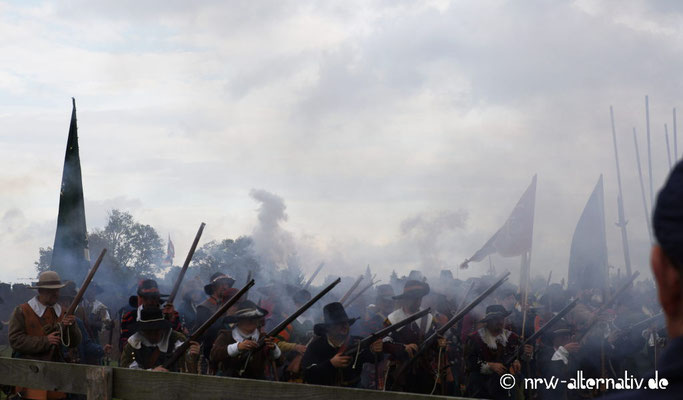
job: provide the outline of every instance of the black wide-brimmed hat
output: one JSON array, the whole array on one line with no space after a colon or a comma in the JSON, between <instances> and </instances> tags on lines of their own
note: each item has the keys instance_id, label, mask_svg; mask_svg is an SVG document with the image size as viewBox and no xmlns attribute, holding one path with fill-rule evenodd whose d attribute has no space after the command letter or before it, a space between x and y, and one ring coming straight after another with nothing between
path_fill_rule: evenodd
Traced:
<instances>
[{"instance_id":1,"label":"black wide-brimmed hat","mask_svg":"<svg viewBox=\"0 0 683 400\"><path fill-rule=\"evenodd\" d=\"M138 308L138 297L151 298L157 298L161 300L169 296L166 294L161 294L156 281L152 279L144 279L139 281L137 288L137 296L131 296L129 299L129 304L131 307Z\"/></svg>"},{"instance_id":2,"label":"black wide-brimmed hat","mask_svg":"<svg viewBox=\"0 0 683 400\"><path fill-rule=\"evenodd\" d=\"M324 322L320 324L316 324L314 327L314 332L320 336L325 333L328 326L347 322L349 325L353 325L359 318L349 318L342 304L338 302L334 302L326 305L323 309Z\"/></svg>"},{"instance_id":3,"label":"black wide-brimmed hat","mask_svg":"<svg viewBox=\"0 0 683 400\"><path fill-rule=\"evenodd\" d=\"M268 311L260 307L248 299L239 304L238 308L234 314L226 316L224 320L227 323L236 323L241 321L259 319L265 317L268 313Z\"/></svg>"},{"instance_id":4,"label":"black wide-brimmed hat","mask_svg":"<svg viewBox=\"0 0 683 400\"><path fill-rule=\"evenodd\" d=\"M393 299L398 300L408 298L419 298L423 297L429 293L430 289L429 285L425 282L416 280L408 280L405 284L404 289L402 294L393 297Z\"/></svg>"},{"instance_id":5,"label":"black wide-brimmed hat","mask_svg":"<svg viewBox=\"0 0 683 400\"><path fill-rule=\"evenodd\" d=\"M136 331L147 331L160 329L161 330L165 330L171 328L171 324L164 316L160 308L156 307L143 307L140 311L139 316L135 324Z\"/></svg>"},{"instance_id":6,"label":"black wide-brimmed hat","mask_svg":"<svg viewBox=\"0 0 683 400\"><path fill-rule=\"evenodd\" d=\"M233 278L221 272L217 272L212 275L208 284L204 286L204 292L209 296L213 295L216 283L222 281L226 281L231 288L235 281Z\"/></svg>"},{"instance_id":7,"label":"black wide-brimmed hat","mask_svg":"<svg viewBox=\"0 0 683 400\"><path fill-rule=\"evenodd\" d=\"M486 322L492 319L499 318L504 318L510 315L512 313L506 310L502 305L489 305L486 309L486 315L479 322Z\"/></svg>"},{"instance_id":8,"label":"black wide-brimmed hat","mask_svg":"<svg viewBox=\"0 0 683 400\"><path fill-rule=\"evenodd\" d=\"M376 296L378 299L387 300L392 300L395 295L395 293L392 286L388 284L385 284L377 286L376 291Z\"/></svg>"}]
</instances>

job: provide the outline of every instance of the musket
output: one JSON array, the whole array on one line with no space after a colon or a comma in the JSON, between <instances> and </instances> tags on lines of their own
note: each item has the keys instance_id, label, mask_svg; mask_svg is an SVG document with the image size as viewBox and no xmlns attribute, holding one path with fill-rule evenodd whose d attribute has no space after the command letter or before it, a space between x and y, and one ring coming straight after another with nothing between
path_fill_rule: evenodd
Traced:
<instances>
[{"instance_id":1,"label":"musket","mask_svg":"<svg viewBox=\"0 0 683 400\"><path fill-rule=\"evenodd\" d=\"M400 329L416 320L421 318L428 314L431 310L429 307L425 309L415 313L396 323L379 330L360 340L343 353L344 356L350 356L364 348L377 340L386 336Z\"/></svg>"},{"instance_id":2,"label":"musket","mask_svg":"<svg viewBox=\"0 0 683 400\"><path fill-rule=\"evenodd\" d=\"M322 262L320 264L311 276L304 286L303 289L306 290L309 288L312 282L318 274L321 271L325 264L326 263Z\"/></svg>"},{"instance_id":3,"label":"musket","mask_svg":"<svg viewBox=\"0 0 683 400\"><path fill-rule=\"evenodd\" d=\"M204 228L206 224L202 222L192 244L182 268L176 280L173 288L166 302L168 304L172 304L178 292L183 279L191 261L203 232Z\"/></svg>"},{"instance_id":4,"label":"musket","mask_svg":"<svg viewBox=\"0 0 683 400\"><path fill-rule=\"evenodd\" d=\"M375 275L370 283L363 288L349 300L345 303L342 305L346 308L350 305L357 299L365 292L374 285L380 282L381 281L374 281Z\"/></svg>"},{"instance_id":5,"label":"musket","mask_svg":"<svg viewBox=\"0 0 683 400\"><path fill-rule=\"evenodd\" d=\"M510 272L506 272L500 279L488 288L468 305L462 309L442 326L435 331L434 333L424 340L413 357L404 362L403 364L396 374L396 380L393 386L395 386L401 376L413 362L429 348L437 338L444 335L450 328L499 287L508 279Z\"/></svg>"},{"instance_id":6,"label":"musket","mask_svg":"<svg viewBox=\"0 0 683 400\"><path fill-rule=\"evenodd\" d=\"M534 341L540 337L549 329L556 323L560 320L574 308L578 303L579 299L577 298L566 306L552 318L547 322L537 331L526 339L523 343L519 345L515 352L505 361L504 365L509 366L514 360L518 358L520 354L523 350L525 345L534 343Z\"/></svg>"},{"instance_id":7,"label":"musket","mask_svg":"<svg viewBox=\"0 0 683 400\"><path fill-rule=\"evenodd\" d=\"M255 284L254 280L252 279L225 303L208 319L197 329L192 333L188 339L173 352L171 356L167 359L163 365L164 368L169 369L187 350L191 344L192 341L196 341L231 307Z\"/></svg>"},{"instance_id":8,"label":"musket","mask_svg":"<svg viewBox=\"0 0 683 400\"><path fill-rule=\"evenodd\" d=\"M249 351L243 367L239 372L240 377L244 372L249 362L252 354L262 349L265 345L265 337L272 337L276 336L284 330L295 320L302 314L329 292L338 284L341 282L341 278L338 278L315 296L284 320L265 334L260 337L255 348Z\"/></svg>"},{"instance_id":9,"label":"musket","mask_svg":"<svg viewBox=\"0 0 683 400\"><path fill-rule=\"evenodd\" d=\"M664 317L663 313L658 313L658 314L636 323L623 329L618 331L619 334L624 334L632 332L632 331L641 330L654 324L655 323L659 323Z\"/></svg>"},{"instance_id":10,"label":"musket","mask_svg":"<svg viewBox=\"0 0 683 400\"><path fill-rule=\"evenodd\" d=\"M360 275L354 283L348 290L340 299L339 302L343 304L348 298L351 294L358 286L362 280L364 275Z\"/></svg>"},{"instance_id":11,"label":"musket","mask_svg":"<svg viewBox=\"0 0 683 400\"><path fill-rule=\"evenodd\" d=\"M93 266L90 270L79 290L67 310L65 315L73 315L77 307L80 302L100 265L107 250L105 247L102 251L95 262Z\"/></svg>"},{"instance_id":12,"label":"musket","mask_svg":"<svg viewBox=\"0 0 683 400\"><path fill-rule=\"evenodd\" d=\"M580 342L598 321L600 314L613 304L616 300L619 297L630 287L635 279L639 276L639 272L637 270L620 289L608 300L601 305L595 312L588 324L580 334L577 338L576 342Z\"/></svg>"}]
</instances>

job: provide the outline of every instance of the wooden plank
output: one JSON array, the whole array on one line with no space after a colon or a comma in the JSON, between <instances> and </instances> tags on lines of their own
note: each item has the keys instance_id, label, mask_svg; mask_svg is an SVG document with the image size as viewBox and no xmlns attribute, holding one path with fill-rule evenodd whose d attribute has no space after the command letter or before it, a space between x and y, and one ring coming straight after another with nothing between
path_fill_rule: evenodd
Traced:
<instances>
[{"instance_id":1,"label":"wooden plank","mask_svg":"<svg viewBox=\"0 0 683 400\"><path fill-rule=\"evenodd\" d=\"M289 383L186 374L157 372L115 368L113 397L128 400L148 400L152 399L167 400L184 400L190 398L200 398L204 400L250 400L267 399L290 400L365 400L416 399L420 400L453 399L459 399L454 397L430 396L396 392L389 392Z\"/></svg>"},{"instance_id":2,"label":"wooden plank","mask_svg":"<svg viewBox=\"0 0 683 400\"><path fill-rule=\"evenodd\" d=\"M101 368L88 368L86 375L86 379L88 384L87 391L87 400L112 400L113 382L113 369L109 367L103 367Z\"/></svg>"},{"instance_id":3,"label":"wooden plank","mask_svg":"<svg viewBox=\"0 0 683 400\"><path fill-rule=\"evenodd\" d=\"M0 383L10 385L28 387L38 389L80 394L86 394L88 386L87 373L88 369L99 368L93 366L50 362L8 358L0 357Z\"/></svg>"}]
</instances>

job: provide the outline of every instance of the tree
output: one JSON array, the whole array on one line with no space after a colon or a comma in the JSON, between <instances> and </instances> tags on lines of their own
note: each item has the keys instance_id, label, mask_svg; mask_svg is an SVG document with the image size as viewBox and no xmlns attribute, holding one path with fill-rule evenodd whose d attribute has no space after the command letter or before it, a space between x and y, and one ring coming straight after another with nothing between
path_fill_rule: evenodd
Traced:
<instances>
[{"instance_id":1,"label":"tree","mask_svg":"<svg viewBox=\"0 0 683 400\"><path fill-rule=\"evenodd\" d=\"M199 268L199 272L205 281L215 272L222 272L232 277L237 281L236 286L240 286L245 282L250 271L252 272L252 277L257 278L261 272L259 263L255 259L252 249L252 238L243 236L235 240L229 239L225 239L221 241L212 241L205 244L196 251L193 258L192 265Z\"/></svg>"}]
</instances>

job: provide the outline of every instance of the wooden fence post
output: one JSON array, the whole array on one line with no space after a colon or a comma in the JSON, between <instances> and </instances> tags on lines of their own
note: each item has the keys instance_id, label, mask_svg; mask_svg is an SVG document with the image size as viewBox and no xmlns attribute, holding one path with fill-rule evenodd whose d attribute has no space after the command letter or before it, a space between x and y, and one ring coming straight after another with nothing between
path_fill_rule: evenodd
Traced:
<instances>
[{"instance_id":1,"label":"wooden fence post","mask_svg":"<svg viewBox=\"0 0 683 400\"><path fill-rule=\"evenodd\" d=\"M87 386L87 400L112 400L113 382L113 369L110 367L95 367L87 370L86 374Z\"/></svg>"}]
</instances>

